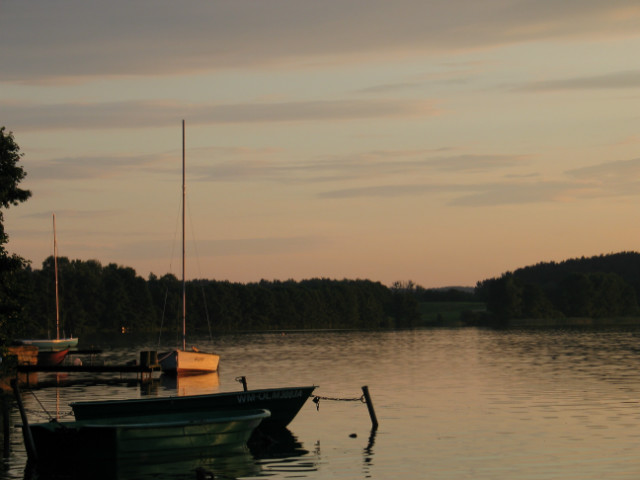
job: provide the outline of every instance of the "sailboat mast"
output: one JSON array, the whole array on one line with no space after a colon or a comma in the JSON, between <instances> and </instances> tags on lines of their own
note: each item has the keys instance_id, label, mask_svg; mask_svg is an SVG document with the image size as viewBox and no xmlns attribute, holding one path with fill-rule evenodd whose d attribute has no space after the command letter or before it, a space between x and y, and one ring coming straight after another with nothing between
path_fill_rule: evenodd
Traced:
<instances>
[{"instance_id":1,"label":"sailboat mast","mask_svg":"<svg viewBox=\"0 0 640 480\"><path fill-rule=\"evenodd\" d=\"M59 333L59 306L58 283L58 277L57 254L57 250L56 227L56 222L55 213L53 213L53 220L54 242L53 249L54 261L55 283L55 290L56 312L56 337L57 341L60 338Z\"/></svg>"},{"instance_id":2,"label":"sailboat mast","mask_svg":"<svg viewBox=\"0 0 640 480\"><path fill-rule=\"evenodd\" d=\"M186 195L185 164L185 121L182 119L182 285L183 289L182 294L182 305L183 309L182 316L183 324L182 337L183 351L186 350L186 293L185 270L185 205Z\"/></svg>"}]
</instances>

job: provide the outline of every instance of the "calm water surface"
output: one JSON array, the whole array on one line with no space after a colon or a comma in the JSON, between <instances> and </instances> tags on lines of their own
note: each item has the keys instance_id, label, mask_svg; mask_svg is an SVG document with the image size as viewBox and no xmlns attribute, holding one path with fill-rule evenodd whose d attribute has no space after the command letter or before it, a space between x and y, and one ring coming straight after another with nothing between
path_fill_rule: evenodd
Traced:
<instances>
[{"instance_id":1,"label":"calm water surface","mask_svg":"<svg viewBox=\"0 0 640 480\"><path fill-rule=\"evenodd\" d=\"M151 383L139 384L133 376L95 375L41 375L34 395L23 394L30 421L47 421L47 413L71 420L69 403L76 400L137 397L230 391L242 389L235 377L246 376L250 389L315 384L317 396L350 399L361 397L361 386L368 385L380 426L374 434L365 403L321 399L318 406L309 400L289 427L289 442L272 450L204 461L199 465L184 462L122 473L119 478L197 478L194 469L200 466L222 478L375 479L628 479L640 477L640 330L573 331L547 330L498 331L477 329L431 329L395 332L317 332L223 336L212 343L199 342L201 350L213 347L221 356L221 371L194 382L172 381L158 375ZM130 337L120 337L117 348L113 340L93 343L104 350L102 357L112 364L137 358L139 350L159 349L151 343L134 342ZM32 478L25 474L26 456L19 431L14 429L9 452L3 463L2 480ZM20 424L18 411L11 411L13 424Z\"/></svg>"}]
</instances>

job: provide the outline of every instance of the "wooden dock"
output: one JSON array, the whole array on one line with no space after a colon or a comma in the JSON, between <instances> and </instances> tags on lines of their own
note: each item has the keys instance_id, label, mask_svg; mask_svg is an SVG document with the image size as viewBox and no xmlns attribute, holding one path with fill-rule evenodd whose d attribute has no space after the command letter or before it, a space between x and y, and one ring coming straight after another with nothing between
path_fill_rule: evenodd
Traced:
<instances>
[{"instance_id":1,"label":"wooden dock","mask_svg":"<svg viewBox=\"0 0 640 480\"><path fill-rule=\"evenodd\" d=\"M50 366L40 365L17 365L18 372L26 373L39 372L73 372L96 373L146 373L150 374L160 370L160 365L72 365L66 365L61 365Z\"/></svg>"},{"instance_id":2,"label":"wooden dock","mask_svg":"<svg viewBox=\"0 0 640 480\"><path fill-rule=\"evenodd\" d=\"M9 380L16 377L21 385L38 384L38 373L95 373L136 374L137 378L143 381L152 380L154 372L160 372L161 368L158 362L157 351L142 351L138 360L134 360L124 364L113 365L103 364L101 360L96 361L93 356L103 352L97 349L73 350L68 354L89 355L93 358L85 364L77 361L71 362L64 362L59 365L37 365L37 347L31 346L9 346L9 357L16 357L13 361L2 362L3 369L0 373L0 393L10 391Z\"/></svg>"},{"instance_id":3,"label":"wooden dock","mask_svg":"<svg viewBox=\"0 0 640 480\"><path fill-rule=\"evenodd\" d=\"M150 377L153 373L161 370L157 356L157 352L153 351L141 351L139 361L134 360L125 364L115 365L110 365L91 362L87 364L77 363L73 362L69 363L64 362L58 365L40 365L33 362L20 362L17 366L17 372L22 373L50 372L81 373L132 373L146 375ZM76 354L92 354L100 353L100 350L77 350L69 352Z\"/></svg>"}]
</instances>

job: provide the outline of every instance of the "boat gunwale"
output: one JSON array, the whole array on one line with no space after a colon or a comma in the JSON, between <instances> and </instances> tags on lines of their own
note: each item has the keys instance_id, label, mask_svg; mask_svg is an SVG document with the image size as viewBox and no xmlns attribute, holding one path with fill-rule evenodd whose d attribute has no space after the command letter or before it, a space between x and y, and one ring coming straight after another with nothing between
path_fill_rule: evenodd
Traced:
<instances>
[{"instance_id":1,"label":"boat gunwale","mask_svg":"<svg viewBox=\"0 0 640 480\"><path fill-rule=\"evenodd\" d=\"M260 389L244 390L228 392L223 392L204 394L200 394L184 396L172 396L149 398L141 398L119 399L71 402L69 405L73 408L76 405L80 406L89 405L104 405L124 403L138 403L142 402L147 403L151 403L181 400L186 401L190 399L204 399L211 397L231 396L236 395L262 393L267 393L291 390L310 390L312 393L317 387L315 384L310 386L296 387L284 387Z\"/></svg>"},{"instance_id":2,"label":"boat gunwale","mask_svg":"<svg viewBox=\"0 0 640 480\"><path fill-rule=\"evenodd\" d=\"M84 428L111 429L136 429L171 428L203 425L220 423L241 422L252 422L256 420L263 420L271 416L270 410L265 409L253 409L244 414L240 411L224 411L216 412L216 415L203 416L202 412L190 412L190 416L196 417L199 416L204 418L191 418L186 420L164 421L159 420L152 422L140 423L126 422L127 417L112 419L104 419L104 422L96 423L96 419L90 420L80 420L65 422L52 421L30 424L29 427L44 428L48 430L71 428L71 429ZM153 415L153 417L161 418L164 415Z\"/></svg>"}]
</instances>

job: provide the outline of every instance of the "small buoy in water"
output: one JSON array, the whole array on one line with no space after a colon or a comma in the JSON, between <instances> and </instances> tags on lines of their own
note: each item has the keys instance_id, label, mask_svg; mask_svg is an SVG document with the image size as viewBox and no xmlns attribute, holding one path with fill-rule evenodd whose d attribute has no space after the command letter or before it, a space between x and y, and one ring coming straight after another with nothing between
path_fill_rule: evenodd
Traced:
<instances>
[{"instance_id":1,"label":"small buoy in water","mask_svg":"<svg viewBox=\"0 0 640 480\"><path fill-rule=\"evenodd\" d=\"M348 436L351 438L357 438L357 434L355 433L353 433Z\"/></svg>"},{"instance_id":2,"label":"small buoy in water","mask_svg":"<svg viewBox=\"0 0 640 480\"><path fill-rule=\"evenodd\" d=\"M74 366L82 366L82 362L80 358L74 358L73 363Z\"/></svg>"}]
</instances>

